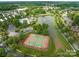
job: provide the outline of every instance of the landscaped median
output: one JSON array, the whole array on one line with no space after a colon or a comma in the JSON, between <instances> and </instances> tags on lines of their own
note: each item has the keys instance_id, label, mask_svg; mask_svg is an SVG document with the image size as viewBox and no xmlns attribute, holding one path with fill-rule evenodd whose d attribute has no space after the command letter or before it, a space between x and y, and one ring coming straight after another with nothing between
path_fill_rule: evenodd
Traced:
<instances>
[{"instance_id":1,"label":"landscaped median","mask_svg":"<svg viewBox=\"0 0 79 59\"><path fill-rule=\"evenodd\" d=\"M66 50L71 51L69 53L70 56L76 56L76 52L71 44L69 41L69 38L64 35L67 33L67 36L68 36L69 34L68 34L69 32L67 33L67 31L69 31L67 28L67 27L64 26L64 23L61 21L61 17L60 20L56 19L56 24L57 26L56 27L58 29L57 31L58 31L58 35L61 39L60 39L61 40L62 44L65 44L63 46ZM71 54L73 52L73 55ZM73 41L71 40L71 41ZM67 51L66 52L67 53ZM65 32L66 32L66 33Z\"/></svg>"},{"instance_id":2,"label":"landscaped median","mask_svg":"<svg viewBox=\"0 0 79 59\"><path fill-rule=\"evenodd\" d=\"M62 29L59 28L59 25L61 25L56 23L57 33L63 45L63 48L67 49L72 50L72 49L68 42L66 41L61 32ZM56 21L57 21L57 20L56 19Z\"/></svg>"}]
</instances>

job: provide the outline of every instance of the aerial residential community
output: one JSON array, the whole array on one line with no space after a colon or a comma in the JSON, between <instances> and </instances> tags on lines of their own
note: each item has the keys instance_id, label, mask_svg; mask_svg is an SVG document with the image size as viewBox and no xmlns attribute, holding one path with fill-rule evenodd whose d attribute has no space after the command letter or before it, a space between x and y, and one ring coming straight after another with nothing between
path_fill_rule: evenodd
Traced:
<instances>
[{"instance_id":1,"label":"aerial residential community","mask_svg":"<svg viewBox=\"0 0 79 59\"><path fill-rule=\"evenodd\" d=\"M79 55L79 2L65 2L59 1L61 2L49 1L22 1L6 2L8 1L4 2L2 2L4 1L0 2L0 57L76 57L74 56L78 57Z\"/></svg>"}]
</instances>

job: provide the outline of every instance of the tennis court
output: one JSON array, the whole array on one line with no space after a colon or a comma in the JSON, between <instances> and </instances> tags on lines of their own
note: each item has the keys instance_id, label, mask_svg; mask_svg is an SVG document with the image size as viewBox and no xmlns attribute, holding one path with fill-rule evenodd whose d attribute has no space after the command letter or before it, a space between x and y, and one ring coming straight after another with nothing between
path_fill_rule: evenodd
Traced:
<instances>
[{"instance_id":1,"label":"tennis court","mask_svg":"<svg viewBox=\"0 0 79 59\"><path fill-rule=\"evenodd\" d=\"M49 37L47 36L36 34L30 34L25 40L23 44L26 46L32 47L33 49L33 47L36 48L41 48L39 49L43 48L41 49L47 49L48 47L48 45Z\"/></svg>"}]
</instances>

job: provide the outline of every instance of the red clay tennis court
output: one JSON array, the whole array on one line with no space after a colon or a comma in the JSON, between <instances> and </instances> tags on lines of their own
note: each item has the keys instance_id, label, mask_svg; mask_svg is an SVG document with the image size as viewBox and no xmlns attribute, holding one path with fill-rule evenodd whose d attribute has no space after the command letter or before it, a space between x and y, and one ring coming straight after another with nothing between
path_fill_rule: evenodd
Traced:
<instances>
[{"instance_id":1,"label":"red clay tennis court","mask_svg":"<svg viewBox=\"0 0 79 59\"><path fill-rule=\"evenodd\" d=\"M39 50L43 49L47 49L48 47L49 37L44 35L36 34L31 34L24 40L23 45L31 48L41 49Z\"/></svg>"}]
</instances>

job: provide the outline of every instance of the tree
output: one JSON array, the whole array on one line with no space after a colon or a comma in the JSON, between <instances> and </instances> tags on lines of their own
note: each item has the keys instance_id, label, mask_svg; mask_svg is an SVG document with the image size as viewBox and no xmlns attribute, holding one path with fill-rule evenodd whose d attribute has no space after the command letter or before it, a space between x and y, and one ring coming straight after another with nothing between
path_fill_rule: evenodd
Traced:
<instances>
[{"instance_id":1,"label":"tree","mask_svg":"<svg viewBox=\"0 0 79 59\"><path fill-rule=\"evenodd\" d=\"M29 26L28 25L27 20L24 20L22 25L24 29L25 28Z\"/></svg>"},{"instance_id":2,"label":"tree","mask_svg":"<svg viewBox=\"0 0 79 59\"><path fill-rule=\"evenodd\" d=\"M24 32L20 32L19 37L20 40L22 40L26 38L26 34Z\"/></svg>"},{"instance_id":3,"label":"tree","mask_svg":"<svg viewBox=\"0 0 79 59\"><path fill-rule=\"evenodd\" d=\"M4 48L0 48L0 57L4 57L6 54L5 49Z\"/></svg>"},{"instance_id":4,"label":"tree","mask_svg":"<svg viewBox=\"0 0 79 59\"><path fill-rule=\"evenodd\" d=\"M79 15L77 15L76 17L75 15L74 23L78 25L79 25Z\"/></svg>"},{"instance_id":5,"label":"tree","mask_svg":"<svg viewBox=\"0 0 79 59\"><path fill-rule=\"evenodd\" d=\"M35 31L39 34L43 34L47 35L48 33L48 24L41 24L43 25L39 24L35 24L33 27L34 31Z\"/></svg>"}]
</instances>

